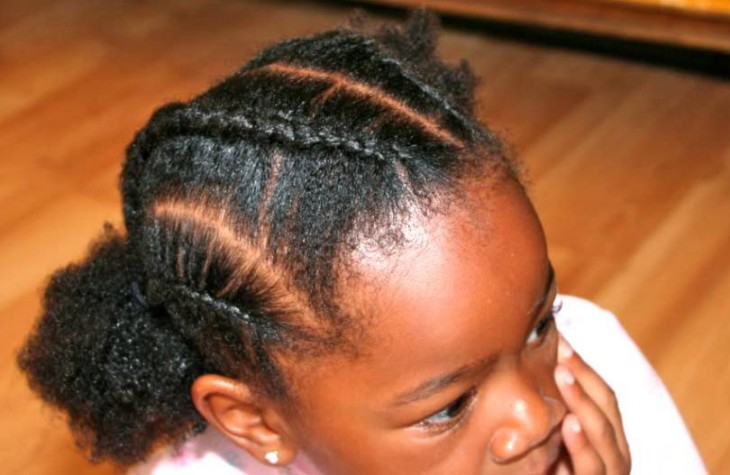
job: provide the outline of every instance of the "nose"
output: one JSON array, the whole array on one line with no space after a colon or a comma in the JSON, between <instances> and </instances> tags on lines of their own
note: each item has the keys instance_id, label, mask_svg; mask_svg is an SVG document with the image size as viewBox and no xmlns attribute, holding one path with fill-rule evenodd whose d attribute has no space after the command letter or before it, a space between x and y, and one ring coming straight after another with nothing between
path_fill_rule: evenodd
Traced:
<instances>
[{"instance_id":1,"label":"nose","mask_svg":"<svg viewBox=\"0 0 730 475\"><path fill-rule=\"evenodd\" d=\"M494 431L489 444L489 456L495 463L507 463L524 455L533 448L542 444L550 437L562 420L566 413L566 407L560 398L551 378L542 385L527 372L514 374L503 382L503 388L505 392L500 399L506 402L500 412L501 419L498 428Z\"/></svg>"}]
</instances>

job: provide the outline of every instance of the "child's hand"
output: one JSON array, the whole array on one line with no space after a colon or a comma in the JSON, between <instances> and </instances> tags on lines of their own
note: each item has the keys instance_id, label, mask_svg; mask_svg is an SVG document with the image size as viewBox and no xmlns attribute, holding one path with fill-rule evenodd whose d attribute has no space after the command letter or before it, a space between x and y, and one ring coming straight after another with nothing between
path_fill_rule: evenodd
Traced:
<instances>
[{"instance_id":1,"label":"child's hand","mask_svg":"<svg viewBox=\"0 0 730 475\"><path fill-rule=\"evenodd\" d=\"M572 469L568 472L577 475L622 475L629 474L631 465L630 455L622 424L621 416L614 393L597 373L584 362L561 336L558 351L558 365L555 372L556 382L567 406L568 412L563 421L561 429L564 442L568 452ZM560 468L557 473L565 473Z\"/></svg>"}]
</instances>

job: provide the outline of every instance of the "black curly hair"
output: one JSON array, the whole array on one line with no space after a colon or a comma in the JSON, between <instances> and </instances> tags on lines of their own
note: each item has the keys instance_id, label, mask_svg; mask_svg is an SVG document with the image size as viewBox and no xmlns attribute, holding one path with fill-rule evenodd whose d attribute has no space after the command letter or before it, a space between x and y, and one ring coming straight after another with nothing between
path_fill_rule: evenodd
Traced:
<instances>
[{"instance_id":1,"label":"black curly hair","mask_svg":"<svg viewBox=\"0 0 730 475\"><path fill-rule=\"evenodd\" d=\"M419 10L403 24L367 29L358 24L270 46L234 74L193 100L168 104L158 109L128 148L120 179L126 234L107 224L83 261L55 271L45 291L43 313L17 360L33 388L49 403L65 411L81 446L90 450L93 460L109 459L123 466L136 463L162 443L176 443L206 426L191 402L190 387L205 372L243 379L268 398L292 398L291 389L276 360L279 354L314 357L357 345L357 319L343 311L337 297L338 274L357 242L372 238L383 247L401 244L399 225L413 208L426 214L457 197L463 180L481 176L515 176L504 142L476 121L472 104L475 80L466 62L451 68L435 57L437 19Z\"/></svg>"}]
</instances>

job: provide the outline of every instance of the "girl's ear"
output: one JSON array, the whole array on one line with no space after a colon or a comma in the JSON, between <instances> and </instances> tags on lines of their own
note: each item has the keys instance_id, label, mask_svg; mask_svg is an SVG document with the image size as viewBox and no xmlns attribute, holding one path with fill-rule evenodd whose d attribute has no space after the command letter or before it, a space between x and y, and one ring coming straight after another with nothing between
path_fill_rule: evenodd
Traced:
<instances>
[{"instance_id":1,"label":"girl's ear","mask_svg":"<svg viewBox=\"0 0 730 475\"><path fill-rule=\"evenodd\" d=\"M192 401L203 418L236 445L244 449L261 462L268 465L286 465L294 461L298 448L287 434L287 423L273 403L268 403L254 397L250 387L243 382L217 375L207 374L196 379L191 388Z\"/></svg>"}]
</instances>

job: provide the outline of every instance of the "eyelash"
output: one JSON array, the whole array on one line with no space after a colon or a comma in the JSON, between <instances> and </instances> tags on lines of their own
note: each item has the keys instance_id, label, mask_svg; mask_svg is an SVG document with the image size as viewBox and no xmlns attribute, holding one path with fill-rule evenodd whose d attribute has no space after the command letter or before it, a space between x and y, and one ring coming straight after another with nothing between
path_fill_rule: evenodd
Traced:
<instances>
[{"instance_id":1,"label":"eyelash","mask_svg":"<svg viewBox=\"0 0 730 475\"><path fill-rule=\"evenodd\" d=\"M444 432L457 426L464 418L471 406L476 395L476 389L472 388L463 394L444 408L418 423L416 426L426 430L431 434L436 434ZM437 421L437 418L445 418L445 420Z\"/></svg>"},{"instance_id":2,"label":"eyelash","mask_svg":"<svg viewBox=\"0 0 730 475\"><path fill-rule=\"evenodd\" d=\"M559 313L562 308L562 301L561 301L551 307L550 312L540 319L528 336L526 341L527 345L535 345L541 343L549 330L554 323L555 316ZM537 335L533 339L533 332Z\"/></svg>"}]
</instances>

